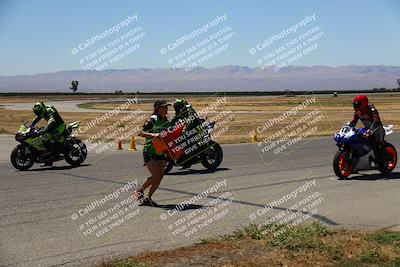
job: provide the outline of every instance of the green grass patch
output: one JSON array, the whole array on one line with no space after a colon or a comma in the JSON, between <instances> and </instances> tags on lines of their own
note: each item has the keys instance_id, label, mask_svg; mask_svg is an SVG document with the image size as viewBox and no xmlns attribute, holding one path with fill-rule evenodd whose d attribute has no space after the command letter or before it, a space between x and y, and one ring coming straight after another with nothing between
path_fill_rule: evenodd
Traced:
<instances>
[{"instance_id":1,"label":"green grass patch","mask_svg":"<svg viewBox=\"0 0 400 267\"><path fill-rule=\"evenodd\" d=\"M311 250L317 250L321 252L327 249L320 239L320 237L324 237L332 234L325 226L319 223L311 223L313 224L306 225L302 227L298 227L290 228L287 227L282 230L280 234L278 234L271 239L267 241L267 244L276 247L283 248L294 251L299 252Z\"/></svg>"},{"instance_id":2,"label":"green grass patch","mask_svg":"<svg viewBox=\"0 0 400 267\"><path fill-rule=\"evenodd\" d=\"M357 256L357 257L361 263L370 264L375 264L380 262L379 253L376 248L373 247L369 249L364 251L361 251Z\"/></svg>"},{"instance_id":3,"label":"green grass patch","mask_svg":"<svg viewBox=\"0 0 400 267\"><path fill-rule=\"evenodd\" d=\"M258 240L266 238L265 237L265 235L264 230L266 229L261 228L254 224L250 224L249 226L244 229L244 233L248 236L249 236L254 239Z\"/></svg>"},{"instance_id":4,"label":"green grass patch","mask_svg":"<svg viewBox=\"0 0 400 267\"><path fill-rule=\"evenodd\" d=\"M388 232L384 231L386 232L378 232L370 234L366 236L366 240L370 241L376 244L386 245L390 245L394 247L399 250L400 250L400 232Z\"/></svg>"}]
</instances>

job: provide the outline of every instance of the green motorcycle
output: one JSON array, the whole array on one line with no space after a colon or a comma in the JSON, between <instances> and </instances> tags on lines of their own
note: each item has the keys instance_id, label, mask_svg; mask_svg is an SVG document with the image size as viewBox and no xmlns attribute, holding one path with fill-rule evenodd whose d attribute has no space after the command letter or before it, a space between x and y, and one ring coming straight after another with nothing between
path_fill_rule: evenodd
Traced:
<instances>
[{"instance_id":1,"label":"green motorcycle","mask_svg":"<svg viewBox=\"0 0 400 267\"><path fill-rule=\"evenodd\" d=\"M54 148L50 152L46 147L44 141L50 137L48 133L42 135L38 135L38 130L32 127L27 126L27 122L21 125L15 137L16 141L21 143L14 148L11 154L11 164L17 169L22 171L27 170L32 167L34 163L44 163L53 162L65 159L67 163L73 166L78 166L84 162L87 156L87 149L85 143L75 137L74 132L79 126L81 122L77 121L66 126L65 129L61 135L55 137L54 144Z\"/></svg>"}]
</instances>

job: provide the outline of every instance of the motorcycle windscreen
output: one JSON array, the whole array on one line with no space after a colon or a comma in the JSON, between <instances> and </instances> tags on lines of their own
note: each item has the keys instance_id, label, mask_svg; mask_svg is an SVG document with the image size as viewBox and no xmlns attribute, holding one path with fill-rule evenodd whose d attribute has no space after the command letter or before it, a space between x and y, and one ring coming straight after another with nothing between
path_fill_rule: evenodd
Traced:
<instances>
[{"instance_id":1,"label":"motorcycle windscreen","mask_svg":"<svg viewBox=\"0 0 400 267\"><path fill-rule=\"evenodd\" d=\"M178 126L173 129L173 131L168 131L164 132L167 134L162 134L158 137L152 139L153 146L157 154L165 153L169 155L172 159L177 160L183 155L184 152L185 151L178 146L178 140L176 139L182 135L183 129L183 124L182 126ZM163 137L160 136L162 135Z\"/></svg>"},{"instance_id":2,"label":"motorcycle windscreen","mask_svg":"<svg viewBox=\"0 0 400 267\"><path fill-rule=\"evenodd\" d=\"M21 133L25 132L27 127L25 125L21 125L18 131L19 132L23 132Z\"/></svg>"}]
</instances>

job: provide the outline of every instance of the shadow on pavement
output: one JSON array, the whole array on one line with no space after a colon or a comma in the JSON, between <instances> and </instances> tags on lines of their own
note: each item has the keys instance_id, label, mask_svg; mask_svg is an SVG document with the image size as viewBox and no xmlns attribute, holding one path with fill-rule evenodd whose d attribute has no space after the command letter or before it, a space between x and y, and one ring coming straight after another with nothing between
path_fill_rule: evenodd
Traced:
<instances>
[{"instance_id":1,"label":"shadow on pavement","mask_svg":"<svg viewBox=\"0 0 400 267\"><path fill-rule=\"evenodd\" d=\"M34 169L30 169L24 172L35 171L53 170L65 170L77 168L81 167L92 166L89 164L82 164L78 166L64 165L66 166L56 166L42 167Z\"/></svg>"},{"instance_id":2,"label":"shadow on pavement","mask_svg":"<svg viewBox=\"0 0 400 267\"><path fill-rule=\"evenodd\" d=\"M351 177L346 179L347 180L358 180L371 181L385 179L383 180L395 179L399 179L400 177L400 173L398 172L391 172L393 173L385 174L378 173L374 174L359 174L356 176Z\"/></svg>"},{"instance_id":3,"label":"shadow on pavement","mask_svg":"<svg viewBox=\"0 0 400 267\"><path fill-rule=\"evenodd\" d=\"M230 170L229 168L216 168L218 169L210 170L206 169L198 170L193 170L191 169L179 171L174 172L170 172L166 175L181 175L198 174L205 174L214 173L214 172Z\"/></svg>"},{"instance_id":4,"label":"shadow on pavement","mask_svg":"<svg viewBox=\"0 0 400 267\"><path fill-rule=\"evenodd\" d=\"M211 206L197 205L193 204L187 205L182 206L178 204L168 204L164 205L159 205L153 206L151 207L161 208L165 210L172 210L176 209L178 211L194 210L206 208L210 207ZM150 205L145 205L148 206Z\"/></svg>"}]
</instances>

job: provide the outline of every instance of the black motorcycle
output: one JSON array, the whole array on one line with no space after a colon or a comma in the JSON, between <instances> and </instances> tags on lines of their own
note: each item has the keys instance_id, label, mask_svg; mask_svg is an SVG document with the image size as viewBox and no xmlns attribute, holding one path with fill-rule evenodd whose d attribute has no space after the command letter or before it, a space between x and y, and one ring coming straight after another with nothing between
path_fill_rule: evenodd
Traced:
<instances>
[{"instance_id":1,"label":"black motorcycle","mask_svg":"<svg viewBox=\"0 0 400 267\"><path fill-rule=\"evenodd\" d=\"M43 135L38 135L38 130L32 127L28 127L26 123L21 126L15 137L16 141L21 142L13 150L10 157L12 165L17 169L24 171L32 167L34 163L46 163L53 162L65 159L67 163L73 166L77 166L84 162L87 156L87 149L85 143L74 137L73 132L79 127L80 123L78 121L67 125L62 135L63 142L54 142L54 151L49 151L46 147L43 140Z\"/></svg>"},{"instance_id":2,"label":"black motorcycle","mask_svg":"<svg viewBox=\"0 0 400 267\"><path fill-rule=\"evenodd\" d=\"M206 168L210 170L214 170L218 168L222 162L223 156L223 152L221 146L216 142L211 139L211 134L214 128L215 122L209 123L204 124L205 120L202 120L204 126L201 135L203 139L197 142L198 147L194 150L187 154L185 154L177 160L172 159L172 158L167 152L167 160L165 168L164 174L168 174L174 166L179 166L184 168L195 164L200 163Z\"/></svg>"}]
</instances>

